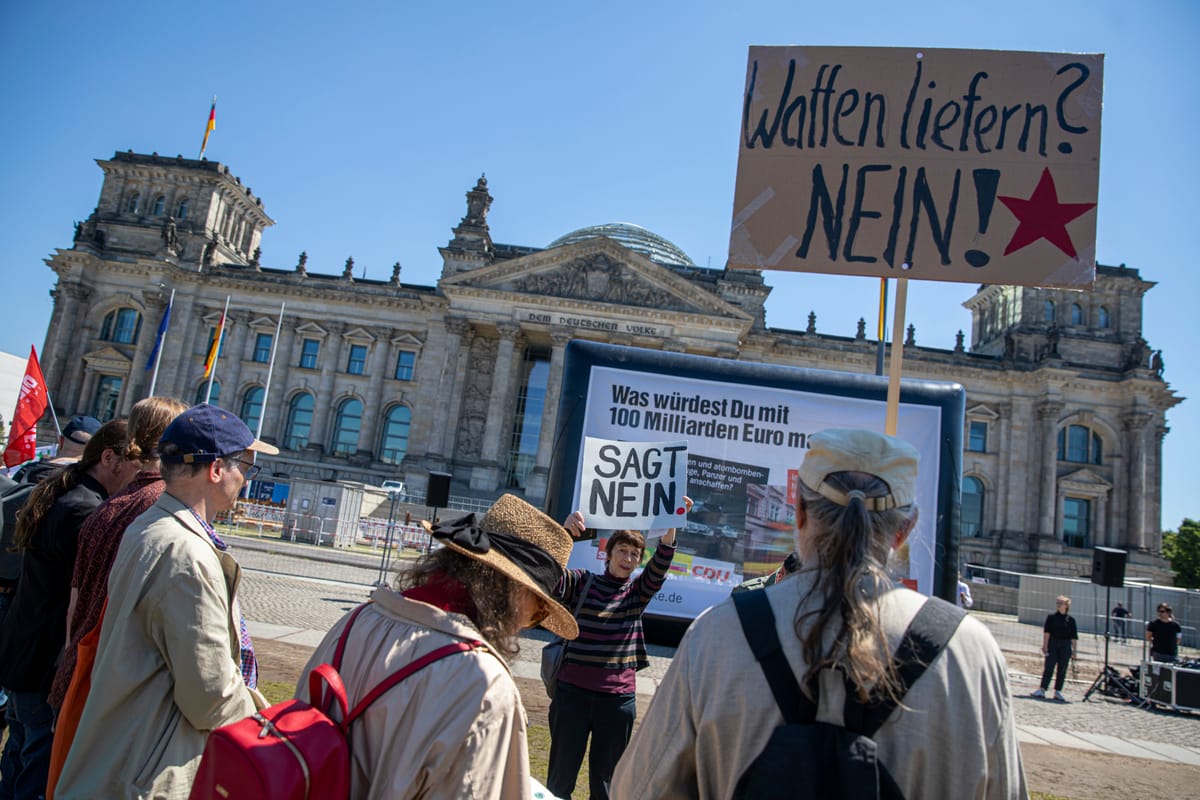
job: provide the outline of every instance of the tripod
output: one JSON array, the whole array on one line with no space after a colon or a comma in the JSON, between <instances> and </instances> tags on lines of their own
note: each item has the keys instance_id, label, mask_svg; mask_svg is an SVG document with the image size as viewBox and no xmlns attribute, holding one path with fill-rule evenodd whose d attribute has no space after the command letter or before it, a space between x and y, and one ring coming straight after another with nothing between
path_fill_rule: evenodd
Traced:
<instances>
[{"instance_id":1,"label":"tripod","mask_svg":"<svg viewBox=\"0 0 1200 800\"><path fill-rule=\"evenodd\" d=\"M1109 650L1111 615L1108 611L1110 607L1110 597L1111 587L1106 586L1105 616L1106 620L1105 630L1104 661L1103 669L1085 693L1083 700L1088 701L1094 692L1099 691L1106 696L1119 696L1144 708L1149 702L1132 694L1123 684L1117 671L1109 665Z\"/></svg>"}]
</instances>

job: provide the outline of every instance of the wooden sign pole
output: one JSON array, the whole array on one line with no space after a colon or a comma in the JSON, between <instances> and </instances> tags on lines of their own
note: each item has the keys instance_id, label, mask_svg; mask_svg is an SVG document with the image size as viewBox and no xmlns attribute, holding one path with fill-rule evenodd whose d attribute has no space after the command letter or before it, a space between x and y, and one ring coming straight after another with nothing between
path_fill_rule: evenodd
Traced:
<instances>
[{"instance_id":1,"label":"wooden sign pole","mask_svg":"<svg viewBox=\"0 0 1200 800\"><path fill-rule=\"evenodd\" d=\"M885 433L892 436L897 436L898 408L903 357L905 316L908 278L898 278L896 282L896 294L894 304L894 318L891 355L889 366L888 385L886 407Z\"/></svg>"}]
</instances>

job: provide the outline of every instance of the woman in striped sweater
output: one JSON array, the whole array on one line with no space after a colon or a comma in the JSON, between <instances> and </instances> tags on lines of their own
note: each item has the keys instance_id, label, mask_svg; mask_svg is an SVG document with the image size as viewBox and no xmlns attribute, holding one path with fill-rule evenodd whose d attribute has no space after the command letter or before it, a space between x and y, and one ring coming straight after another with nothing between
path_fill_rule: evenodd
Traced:
<instances>
[{"instance_id":1,"label":"woman in striped sweater","mask_svg":"<svg viewBox=\"0 0 1200 800\"><path fill-rule=\"evenodd\" d=\"M636 671L648 666L642 623L644 609L662 586L675 553L676 530L672 528L663 535L646 567L636 579L631 577L644 555L646 543L642 533L630 530L615 531L606 541L606 565L603 575L592 575L588 585L589 570L567 569L556 594L566 608L574 609L586 585L588 591L578 613L580 634L567 648L549 711L551 735L547 787L556 797L571 798L590 735L589 785L591 800L608 800L608 786L616 765L629 741L636 716ZM581 511L575 511L563 525L577 539L587 528ZM690 512L693 502L685 497L685 506Z\"/></svg>"}]
</instances>

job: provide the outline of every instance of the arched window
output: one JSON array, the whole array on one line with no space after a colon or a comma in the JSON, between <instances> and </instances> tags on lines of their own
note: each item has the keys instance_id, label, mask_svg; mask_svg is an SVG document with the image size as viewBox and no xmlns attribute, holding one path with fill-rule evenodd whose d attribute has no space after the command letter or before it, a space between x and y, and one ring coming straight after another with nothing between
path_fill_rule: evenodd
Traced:
<instances>
[{"instance_id":1,"label":"arched window","mask_svg":"<svg viewBox=\"0 0 1200 800\"><path fill-rule=\"evenodd\" d=\"M1103 461L1102 441L1099 435L1087 427L1080 425L1070 425L1059 430L1057 443L1058 455L1058 460L1063 461L1100 465Z\"/></svg>"},{"instance_id":2,"label":"arched window","mask_svg":"<svg viewBox=\"0 0 1200 800\"><path fill-rule=\"evenodd\" d=\"M1071 325L1081 325L1085 324L1084 317L1084 313L1082 307L1077 303L1073 303L1071 306Z\"/></svg>"},{"instance_id":3,"label":"arched window","mask_svg":"<svg viewBox=\"0 0 1200 800\"><path fill-rule=\"evenodd\" d=\"M388 410L383 427L380 448L379 460L385 463L394 464L399 464L406 454L411 420L411 412L406 406L397 405Z\"/></svg>"},{"instance_id":4,"label":"arched window","mask_svg":"<svg viewBox=\"0 0 1200 800\"><path fill-rule=\"evenodd\" d=\"M183 198L180 202L178 206L176 217L179 220L187 220L189 209L189 202L187 198Z\"/></svg>"},{"instance_id":5,"label":"arched window","mask_svg":"<svg viewBox=\"0 0 1200 800\"><path fill-rule=\"evenodd\" d=\"M352 398L344 401L339 405L335 419L334 431L331 443L331 452L336 455L351 455L357 452L363 409L363 403L359 400Z\"/></svg>"},{"instance_id":6,"label":"arched window","mask_svg":"<svg viewBox=\"0 0 1200 800\"><path fill-rule=\"evenodd\" d=\"M127 213L137 213L140 198L139 194L135 192L128 198L125 209Z\"/></svg>"},{"instance_id":7,"label":"arched window","mask_svg":"<svg viewBox=\"0 0 1200 800\"><path fill-rule=\"evenodd\" d=\"M263 387L251 387L244 393L239 416L251 431L257 431L262 414L265 391Z\"/></svg>"},{"instance_id":8,"label":"arched window","mask_svg":"<svg viewBox=\"0 0 1200 800\"><path fill-rule=\"evenodd\" d=\"M1108 310L1105 306L1101 306L1098 310L1097 319L1097 326L1102 329L1106 329L1110 327L1110 319Z\"/></svg>"},{"instance_id":9,"label":"arched window","mask_svg":"<svg viewBox=\"0 0 1200 800\"><path fill-rule=\"evenodd\" d=\"M1046 300L1044 304L1044 321L1049 322L1055 322L1055 303L1051 300Z\"/></svg>"},{"instance_id":10,"label":"arched window","mask_svg":"<svg viewBox=\"0 0 1200 800\"><path fill-rule=\"evenodd\" d=\"M311 429L314 405L313 395L303 392L294 397L289 406L284 442L284 448L295 450L302 448L307 445Z\"/></svg>"},{"instance_id":11,"label":"arched window","mask_svg":"<svg viewBox=\"0 0 1200 800\"><path fill-rule=\"evenodd\" d=\"M212 391L207 402L212 405L219 405L220 393L221 386L219 381L213 379L212 386ZM203 380L198 387L196 395L195 404L205 403L208 392L208 380Z\"/></svg>"},{"instance_id":12,"label":"arched window","mask_svg":"<svg viewBox=\"0 0 1200 800\"><path fill-rule=\"evenodd\" d=\"M160 195L153 201L152 212L152 216L162 216L165 211L165 196Z\"/></svg>"},{"instance_id":13,"label":"arched window","mask_svg":"<svg viewBox=\"0 0 1200 800\"><path fill-rule=\"evenodd\" d=\"M100 336L101 340L122 344L136 344L140 333L141 315L135 308L122 308L109 312L103 320Z\"/></svg>"},{"instance_id":14,"label":"arched window","mask_svg":"<svg viewBox=\"0 0 1200 800\"><path fill-rule=\"evenodd\" d=\"M961 512L961 533L963 537L976 537L982 535L982 529L984 506L985 488L982 482L977 478L968 476L963 478Z\"/></svg>"}]
</instances>

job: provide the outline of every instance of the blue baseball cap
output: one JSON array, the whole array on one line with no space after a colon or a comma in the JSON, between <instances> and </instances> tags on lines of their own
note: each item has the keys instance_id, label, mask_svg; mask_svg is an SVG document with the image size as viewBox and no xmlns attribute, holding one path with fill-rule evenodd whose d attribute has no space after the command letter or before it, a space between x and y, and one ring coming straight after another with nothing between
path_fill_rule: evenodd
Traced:
<instances>
[{"instance_id":1,"label":"blue baseball cap","mask_svg":"<svg viewBox=\"0 0 1200 800\"><path fill-rule=\"evenodd\" d=\"M173 445L172 452L162 454L161 459L164 463L203 463L213 461L221 457L248 450L270 455L278 454L278 448L256 439L244 422L231 412L214 405L200 404L188 409L174 419L164 431L160 440L160 450L165 445Z\"/></svg>"},{"instance_id":2,"label":"blue baseball cap","mask_svg":"<svg viewBox=\"0 0 1200 800\"><path fill-rule=\"evenodd\" d=\"M62 430L61 435L79 445L85 445L88 441L100 428L102 424L99 420L91 416L78 415L71 418ZM79 434L86 434L80 438Z\"/></svg>"}]
</instances>

